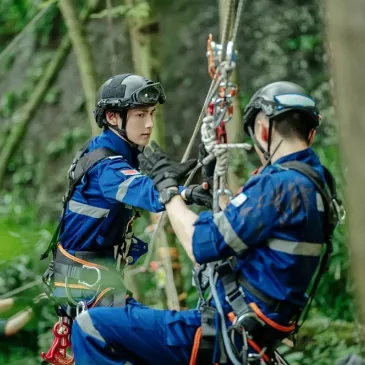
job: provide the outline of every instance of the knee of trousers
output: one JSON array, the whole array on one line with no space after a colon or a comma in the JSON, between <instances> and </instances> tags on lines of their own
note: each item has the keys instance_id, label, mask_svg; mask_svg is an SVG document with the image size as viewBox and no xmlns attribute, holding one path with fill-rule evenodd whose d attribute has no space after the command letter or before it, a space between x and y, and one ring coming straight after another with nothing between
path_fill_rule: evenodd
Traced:
<instances>
[{"instance_id":1,"label":"knee of trousers","mask_svg":"<svg viewBox=\"0 0 365 365\"><path fill-rule=\"evenodd\" d=\"M72 339L78 338L78 339L82 338L87 339L85 338L96 340L104 344L107 343L103 337L97 329L94 324L91 316L89 311L85 311L77 316L72 327Z\"/></svg>"}]
</instances>

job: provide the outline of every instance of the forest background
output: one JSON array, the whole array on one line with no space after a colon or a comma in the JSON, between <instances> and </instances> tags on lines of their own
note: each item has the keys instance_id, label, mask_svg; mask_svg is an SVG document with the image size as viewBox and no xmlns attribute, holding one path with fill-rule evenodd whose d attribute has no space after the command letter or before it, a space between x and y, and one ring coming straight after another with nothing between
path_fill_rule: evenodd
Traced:
<instances>
[{"instance_id":1,"label":"forest background","mask_svg":"<svg viewBox=\"0 0 365 365\"><path fill-rule=\"evenodd\" d=\"M206 58L206 43L209 32L218 41L227 2L214 0L173 0L80 1L0 0L0 295L3 299L19 287L28 289L17 294L20 299L8 316L23 307L42 290L40 278L48 262L38 260L51 237L61 210L61 198L65 191L67 170L76 151L87 138L99 132L91 114L96 90L110 75L129 72L136 72L161 82L167 95L167 104L159 108L158 119L154 136L170 155L181 158L188 143L210 84ZM236 80L239 90L235 118L229 126L230 142L249 141L242 131L241 113L250 96L259 87L271 81L289 80L303 85L319 103L323 120L314 147L322 161L335 175L341 196L344 192L344 172L340 167L338 123L333 106L324 23L325 15L322 2L318 0L251 0L243 12L236 46L238 58ZM345 225L338 228L334 238L334 251L329 271L323 279L308 320L303 326L296 349L281 348L291 364L334 364L335 360L350 352L360 353L358 330L345 236ZM163 236L151 254L152 263L146 272L128 276L128 281L136 297L144 303L157 308L193 308L197 300L196 290L191 286L191 264L171 232L167 229L170 263L164 261ZM22 332L0 343L0 364L40 364L39 353L48 350L52 340L51 328L56 319L51 305L43 305ZM258 163L253 153L233 153L230 159L230 182L236 188L244 182ZM135 224L140 237L149 240L151 217L145 213ZM169 281L169 269L175 280L176 291ZM72 12L77 15L77 24L73 24ZM192 155L197 155L197 143L195 143ZM83 37L77 39L78 29Z\"/></svg>"}]
</instances>

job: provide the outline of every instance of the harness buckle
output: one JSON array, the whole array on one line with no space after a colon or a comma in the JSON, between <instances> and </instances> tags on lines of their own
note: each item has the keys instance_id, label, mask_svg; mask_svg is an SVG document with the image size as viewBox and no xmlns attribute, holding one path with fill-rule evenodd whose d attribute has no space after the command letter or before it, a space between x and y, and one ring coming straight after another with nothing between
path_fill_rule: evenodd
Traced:
<instances>
[{"instance_id":1,"label":"harness buckle","mask_svg":"<svg viewBox=\"0 0 365 365\"><path fill-rule=\"evenodd\" d=\"M237 293L242 295L243 298L245 298L245 294L241 286L239 286L237 291L234 293L233 293L235 297L236 297ZM229 295L227 295L226 294L225 299L232 307L232 303L234 301L230 299ZM234 299L235 299L235 298L231 298Z\"/></svg>"},{"instance_id":2,"label":"harness buckle","mask_svg":"<svg viewBox=\"0 0 365 365\"><path fill-rule=\"evenodd\" d=\"M80 280L78 280L78 283L86 286L91 289L93 288L100 283L101 279L101 274L99 268L93 266L83 265L82 268L91 270L95 270L97 274L97 279L94 284L90 284L84 281Z\"/></svg>"}]
</instances>

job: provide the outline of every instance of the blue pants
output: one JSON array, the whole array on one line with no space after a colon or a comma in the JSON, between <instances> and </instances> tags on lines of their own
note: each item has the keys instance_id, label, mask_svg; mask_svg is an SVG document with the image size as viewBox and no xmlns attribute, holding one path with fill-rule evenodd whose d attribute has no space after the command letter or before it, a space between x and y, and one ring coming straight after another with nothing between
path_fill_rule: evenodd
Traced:
<instances>
[{"instance_id":1,"label":"blue pants","mask_svg":"<svg viewBox=\"0 0 365 365\"><path fill-rule=\"evenodd\" d=\"M189 365L195 334L201 323L200 313L196 310L178 311L152 309L142 305L133 299L129 299L125 307L105 307L93 308L80 314L74 322L72 330L72 346L75 357L75 364L80 365L120 365L130 363L134 365L145 365L149 364L170 365L174 364Z\"/></svg>"}]
</instances>

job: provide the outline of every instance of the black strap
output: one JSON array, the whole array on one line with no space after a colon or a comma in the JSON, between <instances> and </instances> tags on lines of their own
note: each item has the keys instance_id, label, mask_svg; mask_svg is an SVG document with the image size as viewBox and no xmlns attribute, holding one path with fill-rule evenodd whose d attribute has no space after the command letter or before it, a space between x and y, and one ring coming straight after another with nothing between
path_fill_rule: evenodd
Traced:
<instances>
[{"instance_id":1,"label":"black strap","mask_svg":"<svg viewBox=\"0 0 365 365\"><path fill-rule=\"evenodd\" d=\"M238 272L238 278L236 275L238 283L250 294L257 298L264 303L269 308L275 312L279 311L282 305L285 305L285 302L275 299L267 295L253 286L241 272Z\"/></svg>"},{"instance_id":2,"label":"black strap","mask_svg":"<svg viewBox=\"0 0 365 365\"><path fill-rule=\"evenodd\" d=\"M81 148L77 152L68 171L69 185L68 190L63 198L63 210L58 225L46 250L41 256L41 260L46 259L52 250L54 252L62 232L66 207L71 198L76 187L80 180L98 163L105 158L118 155L117 153L110 149L103 147L94 150L86 154L85 154L93 138L91 138L85 142Z\"/></svg>"},{"instance_id":3,"label":"black strap","mask_svg":"<svg viewBox=\"0 0 365 365\"><path fill-rule=\"evenodd\" d=\"M287 161L279 165L283 168L294 170L305 176L315 185L316 189L323 199L325 219L324 222L324 242L326 246L326 249L322 256L318 271L309 294L309 299L307 304L302 313L302 325L308 313L309 308L318 288L321 279L324 273L328 271L329 263L329 259L333 251L332 239L333 231L338 222L338 217L334 208L333 201L339 202L341 204L337 197L336 184L332 175L324 166L325 178L325 183L321 176L308 164L298 161ZM298 329L301 325L297 325ZM297 323L298 323L300 318L298 318ZM328 187L329 191L325 188Z\"/></svg>"},{"instance_id":4,"label":"black strap","mask_svg":"<svg viewBox=\"0 0 365 365\"><path fill-rule=\"evenodd\" d=\"M245 300L245 295L240 287L237 282L236 276L232 269L231 265L229 260L219 262L216 267L216 271L218 274L219 280L220 278L223 285L226 297L225 298L230 305L238 319L246 314L252 312Z\"/></svg>"},{"instance_id":5,"label":"black strap","mask_svg":"<svg viewBox=\"0 0 365 365\"><path fill-rule=\"evenodd\" d=\"M65 199L67 203L71 199L73 192L75 188L79 182L87 173L90 170L99 162L107 157L116 156L117 153L108 148L102 147L94 150L81 157L76 158L81 152L85 152L85 149L83 145L84 151L81 148L77 153L73 163L69 171L69 188Z\"/></svg>"},{"instance_id":6,"label":"black strap","mask_svg":"<svg viewBox=\"0 0 365 365\"><path fill-rule=\"evenodd\" d=\"M204 365L211 365L212 363L214 349L216 337L218 333L216 326L216 317L217 309L208 305L204 305L200 308L201 316L201 326L202 330L201 335L198 354L196 359L195 364Z\"/></svg>"}]
</instances>

